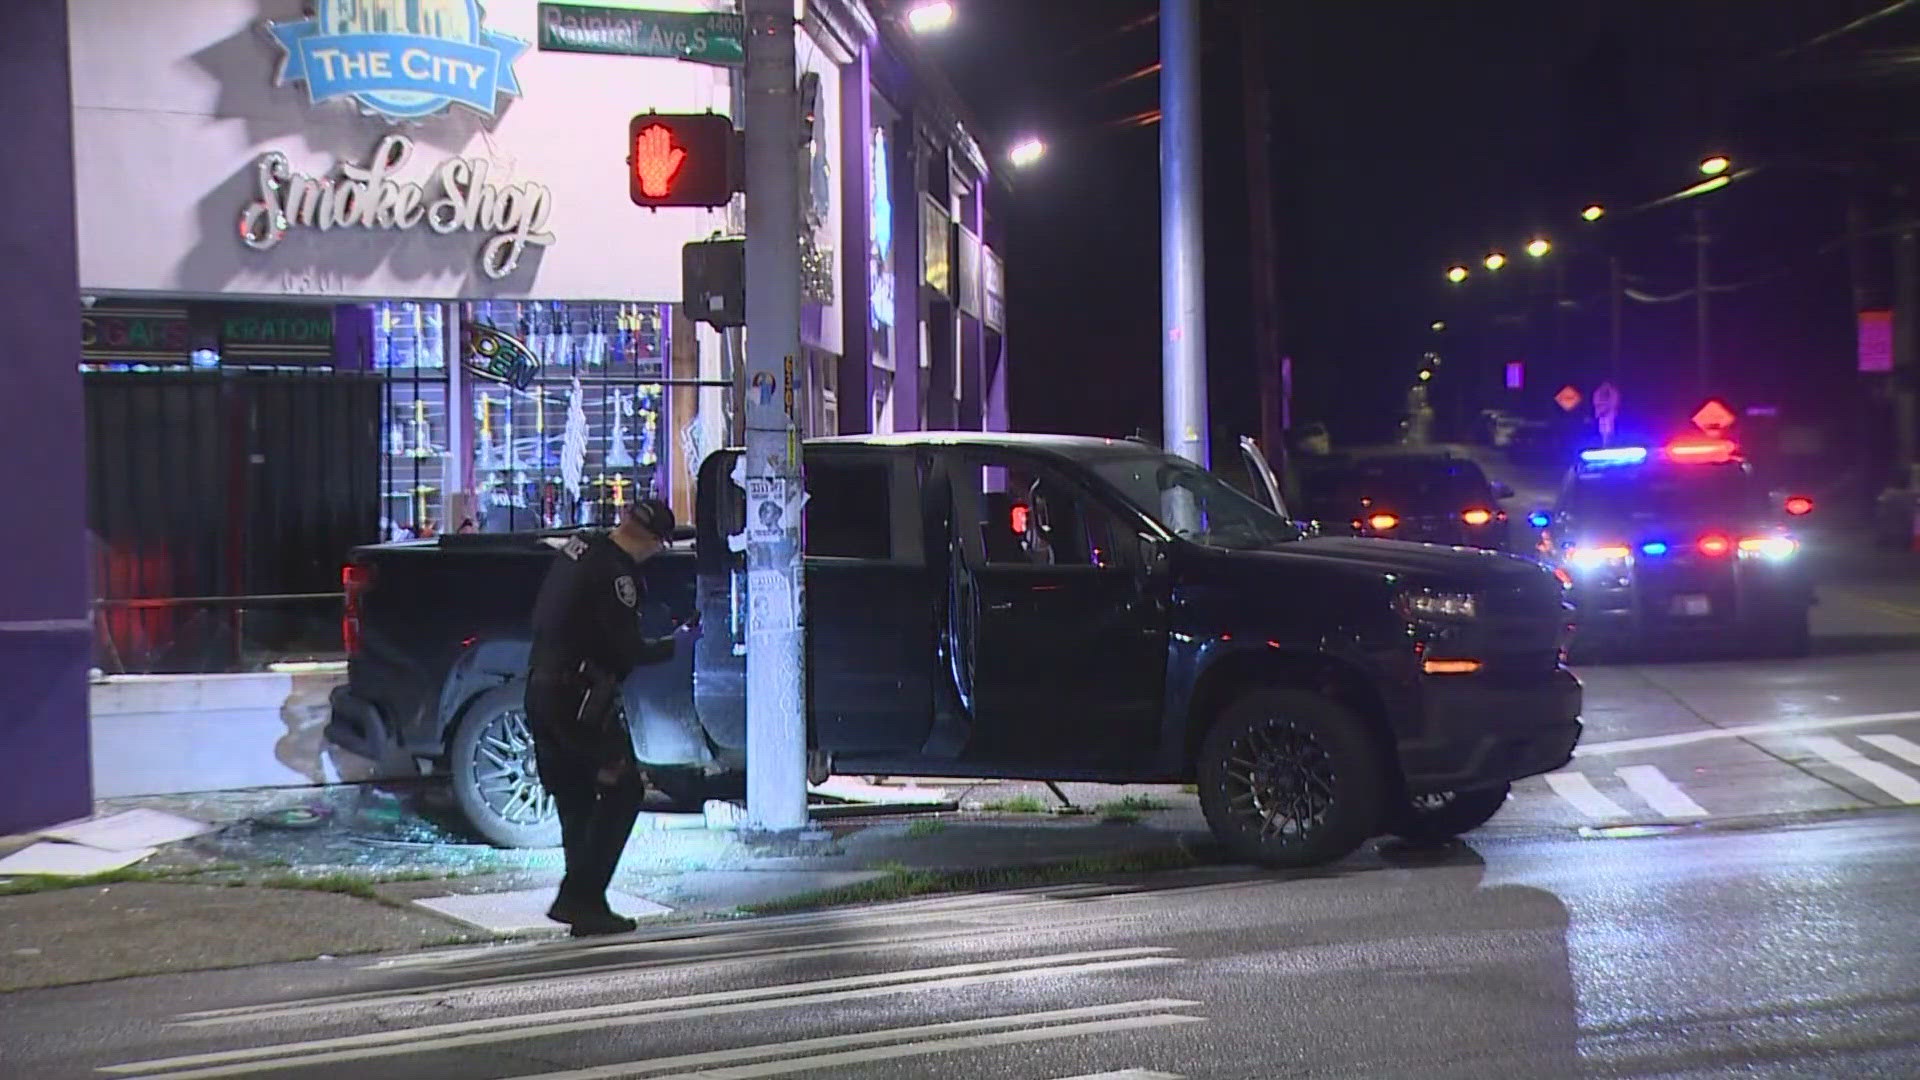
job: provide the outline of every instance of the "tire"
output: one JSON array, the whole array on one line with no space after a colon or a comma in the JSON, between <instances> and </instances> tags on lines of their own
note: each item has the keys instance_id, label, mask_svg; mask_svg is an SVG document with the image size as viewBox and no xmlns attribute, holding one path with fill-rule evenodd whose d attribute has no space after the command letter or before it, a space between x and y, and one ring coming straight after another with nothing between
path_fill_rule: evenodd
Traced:
<instances>
[{"instance_id":1,"label":"tire","mask_svg":"<svg viewBox=\"0 0 1920 1080\"><path fill-rule=\"evenodd\" d=\"M546 792L536 770L532 736L527 724L523 683L517 682L482 693L464 710L451 745L449 760L452 789L457 806L473 832L491 844L505 848L555 847L561 843L560 824L552 797Z\"/></svg>"},{"instance_id":2,"label":"tire","mask_svg":"<svg viewBox=\"0 0 1920 1080\"><path fill-rule=\"evenodd\" d=\"M1412 842L1433 843L1448 840L1482 826L1502 808L1510 793L1511 785L1504 783L1495 787L1412 797L1391 823L1389 830L1393 835Z\"/></svg>"},{"instance_id":3,"label":"tire","mask_svg":"<svg viewBox=\"0 0 1920 1080\"><path fill-rule=\"evenodd\" d=\"M1309 691L1258 688L1242 695L1223 710L1203 741L1197 768L1202 809L1214 835L1238 858L1276 868L1310 867L1342 859L1379 832L1388 780L1381 752L1363 720L1336 703Z\"/></svg>"}]
</instances>

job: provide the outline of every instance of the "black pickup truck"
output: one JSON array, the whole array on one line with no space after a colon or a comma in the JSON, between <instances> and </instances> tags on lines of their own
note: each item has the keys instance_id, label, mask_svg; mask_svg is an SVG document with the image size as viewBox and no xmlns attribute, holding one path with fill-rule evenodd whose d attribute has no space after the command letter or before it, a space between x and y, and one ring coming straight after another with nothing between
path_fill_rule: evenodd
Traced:
<instances>
[{"instance_id":1,"label":"black pickup truck","mask_svg":"<svg viewBox=\"0 0 1920 1080\"><path fill-rule=\"evenodd\" d=\"M1308 536L1283 516L1264 461L1250 471L1273 490L1270 507L1184 460L1130 440L932 432L817 440L805 446L809 746L819 772L1197 784L1211 828L1240 857L1282 867L1326 863L1381 833L1436 839L1478 827L1501 807L1512 781L1563 766L1580 734L1581 686L1561 661L1569 617L1561 583L1542 566L1505 554L1368 538ZM357 549L346 568L349 681L334 693L328 737L355 753L450 774L458 803L482 837L508 847L557 843L557 822L534 772L522 701L530 605L561 536L527 534L400 542ZM739 779L745 767L746 572L728 537L744 530L744 494L731 478L738 452L720 451L702 463L692 539L647 563L646 631L682 639L673 661L637 670L625 690L635 754L659 789L688 803Z\"/></svg>"}]
</instances>

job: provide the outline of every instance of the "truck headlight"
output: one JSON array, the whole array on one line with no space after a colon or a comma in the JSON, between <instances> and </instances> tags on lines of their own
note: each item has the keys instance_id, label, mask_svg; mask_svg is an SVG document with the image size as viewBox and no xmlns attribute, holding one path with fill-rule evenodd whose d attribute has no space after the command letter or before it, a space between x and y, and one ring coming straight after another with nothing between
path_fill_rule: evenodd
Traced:
<instances>
[{"instance_id":1,"label":"truck headlight","mask_svg":"<svg viewBox=\"0 0 1920 1080\"><path fill-rule=\"evenodd\" d=\"M1477 617L1477 598L1473 593L1424 590L1402 593L1399 598L1402 611L1408 618L1421 621L1451 621L1470 620Z\"/></svg>"}]
</instances>

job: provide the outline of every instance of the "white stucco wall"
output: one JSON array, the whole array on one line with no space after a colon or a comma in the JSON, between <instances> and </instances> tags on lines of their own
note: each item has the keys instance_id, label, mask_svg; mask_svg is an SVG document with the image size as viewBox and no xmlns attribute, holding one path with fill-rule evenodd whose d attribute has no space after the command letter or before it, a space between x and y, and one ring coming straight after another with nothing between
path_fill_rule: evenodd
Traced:
<instances>
[{"instance_id":1,"label":"white stucco wall","mask_svg":"<svg viewBox=\"0 0 1920 1080\"><path fill-rule=\"evenodd\" d=\"M351 101L311 105L304 85L274 86L282 54L262 23L303 18L302 0L69 0L74 92L80 278L87 290L355 297L605 299L676 301L680 298L680 245L723 226L723 213L688 209L645 211L629 202L625 167L627 122L637 112L730 112L727 70L673 60L526 50L514 65L523 95L500 98L493 121L459 107L405 126L362 115ZM413 137L416 150L402 178L427 184L442 160L453 156L486 159L496 185L534 181L552 190L551 246L530 248L517 271L498 281L479 272L477 252L491 233L436 234L428 230L294 230L271 251L253 251L239 242L239 214L258 195L255 162L266 151L281 151L299 174L332 176L339 161L365 164L383 135L393 130ZM486 0L485 28L533 42L536 37L536 0ZM670 0L634 4L600 1L606 5L705 11L722 5Z\"/></svg>"}]
</instances>

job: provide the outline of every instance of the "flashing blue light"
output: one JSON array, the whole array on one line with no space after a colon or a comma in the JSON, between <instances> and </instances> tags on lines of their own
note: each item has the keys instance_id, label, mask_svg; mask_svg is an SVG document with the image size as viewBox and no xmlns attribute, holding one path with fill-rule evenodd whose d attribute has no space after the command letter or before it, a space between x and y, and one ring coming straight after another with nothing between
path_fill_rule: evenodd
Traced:
<instances>
[{"instance_id":1,"label":"flashing blue light","mask_svg":"<svg viewBox=\"0 0 1920 1080\"><path fill-rule=\"evenodd\" d=\"M1643 554L1651 556L1665 555L1670 549L1667 543L1660 541L1651 541L1641 545L1640 549Z\"/></svg>"},{"instance_id":2,"label":"flashing blue light","mask_svg":"<svg viewBox=\"0 0 1920 1080\"><path fill-rule=\"evenodd\" d=\"M1629 465L1644 463L1650 452L1644 447L1613 447L1601 449L1592 449L1581 451L1580 456L1583 463L1596 466Z\"/></svg>"},{"instance_id":3,"label":"flashing blue light","mask_svg":"<svg viewBox=\"0 0 1920 1080\"><path fill-rule=\"evenodd\" d=\"M1527 520L1530 525L1535 528L1545 528L1550 524L1551 518L1546 512L1536 510L1528 515Z\"/></svg>"}]
</instances>

